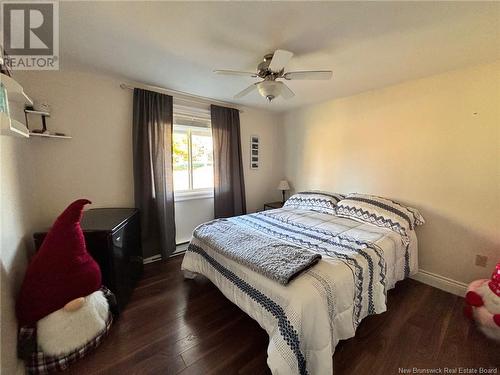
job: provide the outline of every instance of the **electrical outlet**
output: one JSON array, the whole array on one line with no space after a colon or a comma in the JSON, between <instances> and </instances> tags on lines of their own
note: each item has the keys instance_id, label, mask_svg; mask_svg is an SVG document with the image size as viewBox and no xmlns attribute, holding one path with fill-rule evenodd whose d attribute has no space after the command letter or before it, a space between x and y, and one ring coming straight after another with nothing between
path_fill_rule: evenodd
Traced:
<instances>
[{"instance_id":1,"label":"electrical outlet","mask_svg":"<svg viewBox=\"0 0 500 375\"><path fill-rule=\"evenodd\" d=\"M489 257L485 256L477 254L475 260L475 265L481 267L485 267L487 266L488 258Z\"/></svg>"}]
</instances>

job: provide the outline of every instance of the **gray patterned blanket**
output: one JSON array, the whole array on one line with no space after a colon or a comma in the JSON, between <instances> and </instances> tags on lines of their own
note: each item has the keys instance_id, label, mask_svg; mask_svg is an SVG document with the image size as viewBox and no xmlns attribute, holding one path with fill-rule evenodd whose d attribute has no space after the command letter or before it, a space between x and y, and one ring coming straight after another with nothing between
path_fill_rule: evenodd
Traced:
<instances>
[{"instance_id":1,"label":"gray patterned blanket","mask_svg":"<svg viewBox=\"0 0 500 375\"><path fill-rule=\"evenodd\" d=\"M321 259L321 255L310 251L304 248L268 236L254 230L249 230L227 219L219 219L201 225L194 231L193 236L203 241L216 251L225 256L251 269L284 285L288 284L293 278L316 263Z\"/></svg>"}]
</instances>

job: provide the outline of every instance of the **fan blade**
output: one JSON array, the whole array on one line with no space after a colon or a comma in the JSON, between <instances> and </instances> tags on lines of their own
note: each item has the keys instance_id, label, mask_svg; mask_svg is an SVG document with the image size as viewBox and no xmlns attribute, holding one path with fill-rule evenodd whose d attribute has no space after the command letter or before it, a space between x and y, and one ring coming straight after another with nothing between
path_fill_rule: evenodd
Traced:
<instances>
[{"instance_id":1,"label":"fan blade","mask_svg":"<svg viewBox=\"0 0 500 375\"><path fill-rule=\"evenodd\" d=\"M284 99L290 99L295 96L294 92L285 84L281 82L282 83L281 88L281 95L282 95Z\"/></svg>"},{"instance_id":2,"label":"fan blade","mask_svg":"<svg viewBox=\"0 0 500 375\"><path fill-rule=\"evenodd\" d=\"M290 72L283 74L283 78L287 80L328 80L332 78L332 71L299 71L295 72Z\"/></svg>"},{"instance_id":3,"label":"fan blade","mask_svg":"<svg viewBox=\"0 0 500 375\"><path fill-rule=\"evenodd\" d=\"M247 95L248 94L253 91L257 88L257 83L255 83L246 88L235 95L234 98L240 98Z\"/></svg>"},{"instance_id":4,"label":"fan blade","mask_svg":"<svg viewBox=\"0 0 500 375\"><path fill-rule=\"evenodd\" d=\"M240 76L254 77L253 78L257 77L257 73L239 71L227 70L214 70L214 73L221 75Z\"/></svg>"},{"instance_id":5,"label":"fan blade","mask_svg":"<svg viewBox=\"0 0 500 375\"><path fill-rule=\"evenodd\" d=\"M285 50L276 50L273 55L273 57L269 65L269 70L273 71L274 72L280 72L285 66L293 56L293 53Z\"/></svg>"}]
</instances>

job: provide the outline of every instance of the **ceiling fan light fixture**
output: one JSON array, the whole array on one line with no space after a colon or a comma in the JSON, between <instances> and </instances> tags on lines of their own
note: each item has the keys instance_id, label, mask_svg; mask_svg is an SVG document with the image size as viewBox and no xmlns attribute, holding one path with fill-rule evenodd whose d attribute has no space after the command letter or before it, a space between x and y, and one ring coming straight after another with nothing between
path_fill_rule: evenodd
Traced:
<instances>
[{"instance_id":1,"label":"ceiling fan light fixture","mask_svg":"<svg viewBox=\"0 0 500 375\"><path fill-rule=\"evenodd\" d=\"M303 71L285 72L285 68L289 61L292 57L294 53L284 50L279 49L272 53L265 55L263 61L258 65L256 73L230 70L215 70L216 74L235 76L245 76L264 79L260 82L254 83L238 93L233 98L239 99L247 95L257 89L260 95L265 98L270 102L279 96L286 100L292 99L295 94L286 84L276 79L295 80L328 80L332 78L332 71L326 70L310 71L312 70Z\"/></svg>"},{"instance_id":2,"label":"ceiling fan light fixture","mask_svg":"<svg viewBox=\"0 0 500 375\"><path fill-rule=\"evenodd\" d=\"M270 102L281 94L282 86L280 86L284 83L277 81L264 81L257 84L258 90L261 96L265 97L269 102Z\"/></svg>"}]
</instances>

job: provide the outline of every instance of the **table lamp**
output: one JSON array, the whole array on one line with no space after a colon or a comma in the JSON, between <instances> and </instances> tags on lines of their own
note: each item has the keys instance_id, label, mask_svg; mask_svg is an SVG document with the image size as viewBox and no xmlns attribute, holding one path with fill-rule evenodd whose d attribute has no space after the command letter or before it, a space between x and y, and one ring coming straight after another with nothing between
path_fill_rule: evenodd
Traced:
<instances>
[{"instance_id":1,"label":"table lamp","mask_svg":"<svg viewBox=\"0 0 500 375\"><path fill-rule=\"evenodd\" d=\"M277 189L282 191L282 202L285 203L285 191L290 190L290 188L289 184L287 180L281 180L278 185Z\"/></svg>"}]
</instances>

